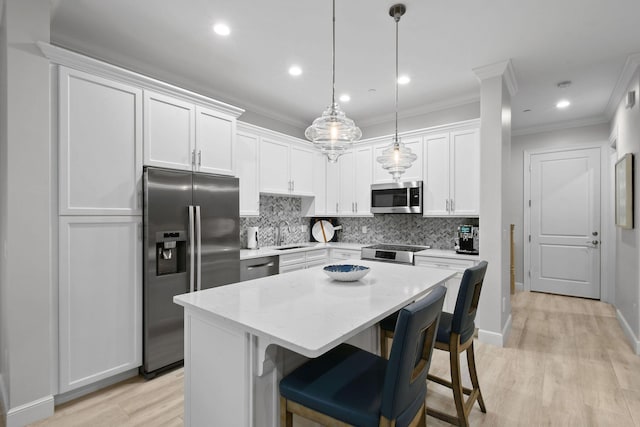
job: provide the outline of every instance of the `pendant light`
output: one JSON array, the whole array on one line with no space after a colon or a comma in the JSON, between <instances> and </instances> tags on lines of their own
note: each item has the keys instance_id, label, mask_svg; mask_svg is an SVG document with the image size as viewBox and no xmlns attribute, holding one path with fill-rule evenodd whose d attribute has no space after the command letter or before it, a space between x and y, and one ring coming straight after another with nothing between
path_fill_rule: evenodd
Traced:
<instances>
[{"instance_id":1,"label":"pendant light","mask_svg":"<svg viewBox=\"0 0 640 427\"><path fill-rule=\"evenodd\" d=\"M396 26L396 69L395 92L395 134L392 142L390 146L383 150L382 155L376 159L381 165L383 169L387 170L392 176L395 182L399 181L401 176L411 165L417 158L416 154L412 153L410 149L403 144L398 136L398 80L399 76L398 69L398 23L406 11L406 7L402 4L396 4L390 8L389 15L394 18Z\"/></svg>"},{"instance_id":2,"label":"pendant light","mask_svg":"<svg viewBox=\"0 0 640 427\"><path fill-rule=\"evenodd\" d=\"M335 97L335 0L333 0L333 17L332 21L333 29L332 61L333 65L332 72L332 94L331 105L323 112L321 117L316 118L311 125L305 130L305 136L328 157L329 162L335 163L341 154L343 154L351 144L362 136L361 130L355 125L354 121L346 117L344 112L336 102Z\"/></svg>"}]
</instances>

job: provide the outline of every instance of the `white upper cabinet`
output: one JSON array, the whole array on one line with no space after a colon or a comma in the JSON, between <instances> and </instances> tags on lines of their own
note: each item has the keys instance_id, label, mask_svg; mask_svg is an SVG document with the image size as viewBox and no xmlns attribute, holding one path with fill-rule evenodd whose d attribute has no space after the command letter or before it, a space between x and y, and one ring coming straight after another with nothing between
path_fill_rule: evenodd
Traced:
<instances>
[{"instance_id":1,"label":"white upper cabinet","mask_svg":"<svg viewBox=\"0 0 640 427\"><path fill-rule=\"evenodd\" d=\"M235 117L170 96L145 90L144 95L144 161L145 165L234 176Z\"/></svg>"},{"instance_id":2,"label":"white upper cabinet","mask_svg":"<svg viewBox=\"0 0 640 427\"><path fill-rule=\"evenodd\" d=\"M314 196L314 191L313 174L312 172L314 164L313 160L315 151L313 149L301 146L295 144L291 144L290 151L290 170L291 190L292 194L301 195Z\"/></svg>"},{"instance_id":3,"label":"white upper cabinet","mask_svg":"<svg viewBox=\"0 0 640 427\"><path fill-rule=\"evenodd\" d=\"M141 215L142 136L142 91L137 88L64 67L59 67L59 214L64 215Z\"/></svg>"},{"instance_id":4,"label":"white upper cabinet","mask_svg":"<svg viewBox=\"0 0 640 427\"><path fill-rule=\"evenodd\" d=\"M313 190L314 198L303 198L302 203L303 212L304 216L322 216L327 215L327 159L325 155L316 151L312 153L313 159Z\"/></svg>"},{"instance_id":5,"label":"white upper cabinet","mask_svg":"<svg viewBox=\"0 0 640 427\"><path fill-rule=\"evenodd\" d=\"M331 163L327 161L326 166L326 215L338 215L339 210L341 187L341 170L340 163ZM339 161L342 161L343 156L341 156Z\"/></svg>"},{"instance_id":6,"label":"white upper cabinet","mask_svg":"<svg viewBox=\"0 0 640 427\"><path fill-rule=\"evenodd\" d=\"M407 170L401 176L401 181L419 181L423 180L423 150L422 137L418 136L414 137L400 138L405 146L411 149L412 153L416 154L417 158ZM382 155L383 150L390 146L391 142L391 138L383 143L374 144L374 149L372 162L373 166L373 183L390 183L394 181L390 173L386 170L382 168L381 164L377 162L377 158Z\"/></svg>"},{"instance_id":7,"label":"white upper cabinet","mask_svg":"<svg viewBox=\"0 0 640 427\"><path fill-rule=\"evenodd\" d=\"M371 215L370 209L371 207L371 193L372 171L372 147L360 147L355 149L355 167L354 190L355 213L359 215Z\"/></svg>"},{"instance_id":8,"label":"white upper cabinet","mask_svg":"<svg viewBox=\"0 0 640 427\"><path fill-rule=\"evenodd\" d=\"M371 216L370 207L370 188L372 177L372 165L371 161L372 151L372 146L361 146L349 151L339 157L337 163L327 163L327 184L326 188L327 200L327 214L343 216Z\"/></svg>"},{"instance_id":9,"label":"white upper cabinet","mask_svg":"<svg viewBox=\"0 0 640 427\"><path fill-rule=\"evenodd\" d=\"M451 212L453 215L464 216L479 216L479 198L480 164L479 157L480 153L479 140L479 132L476 128L471 130L459 131L450 133L451 155L452 159L451 166L452 167L450 188L452 201Z\"/></svg>"},{"instance_id":10,"label":"white upper cabinet","mask_svg":"<svg viewBox=\"0 0 640 427\"><path fill-rule=\"evenodd\" d=\"M260 191L265 193L282 194L290 194L289 161L289 143L272 139L268 139L263 137L260 146Z\"/></svg>"},{"instance_id":11,"label":"white upper cabinet","mask_svg":"<svg viewBox=\"0 0 640 427\"><path fill-rule=\"evenodd\" d=\"M196 161L194 170L201 172L234 176L235 172L234 165L235 133L235 119L227 115L208 108L196 106L196 135L195 139L196 145Z\"/></svg>"},{"instance_id":12,"label":"white upper cabinet","mask_svg":"<svg viewBox=\"0 0 640 427\"><path fill-rule=\"evenodd\" d=\"M313 175L313 169L314 163L313 158L314 150L297 144L273 138L262 137L260 148L260 193L308 196L314 196Z\"/></svg>"},{"instance_id":13,"label":"white upper cabinet","mask_svg":"<svg viewBox=\"0 0 640 427\"><path fill-rule=\"evenodd\" d=\"M338 161L340 172L340 183L339 187L330 189L339 193L338 215L348 216L355 214L355 163L353 151L349 151L339 157Z\"/></svg>"},{"instance_id":14,"label":"white upper cabinet","mask_svg":"<svg viewBox=\"0 0 640 427\"><path fill-rule=\"evenodd\" d=\"M237 136L237 147L236 151L238 159L237 166L237 170L239 181L240 216L248 216L259 215L259 184L258 175L259 153L259 143L260 139L258 135L242 131L238 131Z\"/></svg>"},{"instance_id":15,"label":"white upper cabinet","mask_svg":"<svg viewBox=\"0 0 640 427\"><path fill-rule=\"evenodd\" d=\"M477 129L468 129L439 134L427 135L424 140L424 166L423 211L425 216L479 216L479 133Z\"/></svg>"},{"instance_id":16,"label":"white upper cabinet","mask_svg":"<svg viewBox=\"0 0 640 427\"><path fill-rule=\"evenodd\" d=\"M172 97L144 90L144 161L146 165L185 170L192 170L195 159L195 105Z\"/></svg>"}]
</instances>

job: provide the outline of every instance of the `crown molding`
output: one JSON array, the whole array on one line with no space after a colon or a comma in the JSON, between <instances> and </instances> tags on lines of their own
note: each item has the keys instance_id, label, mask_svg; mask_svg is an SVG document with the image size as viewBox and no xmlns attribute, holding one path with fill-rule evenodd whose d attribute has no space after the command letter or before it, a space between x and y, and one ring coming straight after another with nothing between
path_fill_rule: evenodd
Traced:
<instances>
[{"instance_id":1,"label":"crown molding","mask_svg":"<svg viewBox=\"0 0 640 427\"><path fill-rule=\"evenodd\" d=\"M513 96L518 92L518 87L511 59L495 63L484 66L473 68L472 70L480 81L490 78L497 77L503 77L507 87L511 96Z\"/></svg>"},{"instance_id":2,"label":"crown molding","mask_svg":"<svg viewBox=\"0 0 640 427\"><path fill-rule=\"evenodd\" d=\"M627 89L635 73L640 66L640 53L635 53L628 56L613 91L605 108L604 113L608 118L613 118L619 104L625 95Z\"/></svg>"},{"instance_id":3,"label":"crown molding","mask_svg":"<svg viewBox=\"0 0 640 427\"><path fill-rule=\"evenodd\" d=\"M461 96L457 98L453 98L446 101L432 103L411 109L403 110L398 113L400 119L404 118L405 119L415 117L433 112L457 107L481 101L478 95L473 96ZM366 120L359 120L357 125L361 128L387 123L393 121L395 117L394 113L390 113L385 115L379 116Z\"/></svg>"},{"instance_id":4,"label":"crown molding","mask_svg":"<svg viewBox=\"0 0 640 427\"><path fill-rule=\"evenodd\" d=\"M245 110L200 94L126 69L121 67L56 46L40 41L36 43L44 56L52 62L60 65L67 66L96 75L116 80L149 89L180 97L195 103L203 104L236 118L240 116Z\"/></svg>"},{"instance_id":5,"label":"crown molding","mask_svg":"<svg viewBox=\"0 0 640 427\"><path fill-rule=\"evenodd\" d=\"M607 123L611 120L605 116L597 116L584 119L579 119L543 125L538 125L525 128L513 129L511 135L514 136L520 136L552 131L574 128Z\"/></svg>"},{"instance_id":6,"label":"crown molding","mask_svg":"<svg viewBox=\"0 0 640 427\"><path fill-rule=\"evenodd\" d=\"M438 125L426 128L415 129L408 131L398 133L399 138L406 138L428 134L446 132L454 130L463 130L475 128L480 128L480 118ZM373 144L384 141L390 141L394 136L394 134L388 134L364 139L357 141L356 144Z\"/></svg>"}]
</instances>

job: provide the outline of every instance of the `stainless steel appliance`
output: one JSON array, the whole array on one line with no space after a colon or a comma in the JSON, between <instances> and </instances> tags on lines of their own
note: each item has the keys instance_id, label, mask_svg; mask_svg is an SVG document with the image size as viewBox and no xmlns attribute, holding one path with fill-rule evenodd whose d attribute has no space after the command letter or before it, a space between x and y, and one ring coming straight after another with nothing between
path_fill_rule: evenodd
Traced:
<instances>
[{"instance_id":1,"label":"stainless steel appliance","mask_svg":"<svg viewBox=\"0 0 640 427\"><path fill-rule=\"evenodd\" d=\"M379 184L371 184L371 213L422 213L423 185L423 181L412 181L410 182L403 182Z\"/></svg>"},{"instance_id":2,"label":"stainless steel appliance","mask_svg":"<svg viewBox=\"0 0 640 427\"><path fill-rule=\"evenodd\" d=\"M266 257L262 257L242 260L240 262L240 280L243 281L250 280L275 275L279 273L279 256L270 256Z\"/></svg>"},{"instance_id":3,"label":"stainless steel appliance","mask_svg":"<svg viewBox=\"0 0 640 427\"><path fill-rule=\"evenodd\" d=\"M183 308L173 303L173 296L240 281L239 201L238 178L146 167L143 175L144 201L143 213L144 217L143 330L143 362L141 373L147 378L151 378L161 371L181 364L184 357Z\"/></svg>"},{"instance_id":4,"label":"stainless steel appliance","mask_svg":"<svg viewBox=\"0 0 640 427\"><path fill-rule=\"evenodd\" d=\"M414 254L423 250L430 249L430 246L399 245L393 244L375 244L377 245L368 246L361 248L361 259L367 259L408 264L414 264Z\"/></svg>"},{"instance_id":5,"label":"stainless steel appliance","mask_svg":"<svg viewBox=\"0 0 640 427\"><path fill-rule=\"evenodd\" d=\"M458 225L455 241L455 249L457 253L468 254L479 254L479 227L472 225Z\"/></svg>"}]
</instances>

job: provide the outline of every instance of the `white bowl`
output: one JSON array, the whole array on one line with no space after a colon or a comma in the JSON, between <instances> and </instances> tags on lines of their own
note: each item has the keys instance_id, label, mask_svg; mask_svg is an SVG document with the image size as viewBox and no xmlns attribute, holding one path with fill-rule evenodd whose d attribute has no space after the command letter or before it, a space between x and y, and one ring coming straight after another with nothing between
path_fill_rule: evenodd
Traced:
<instances>
[{"instance_id":1,"label":"white bowl","mask_svg":"<svg viewBox=\"0 0 640 427\"><path fill-rule=\"evenodd\" d=\"M328 276L335 280L340 281L356 281L362 278L370 272L370 268L365 266L348 264L338 264L336 265L329 265L324 267L323 270Z\"/></svg>"}]
</instances>

